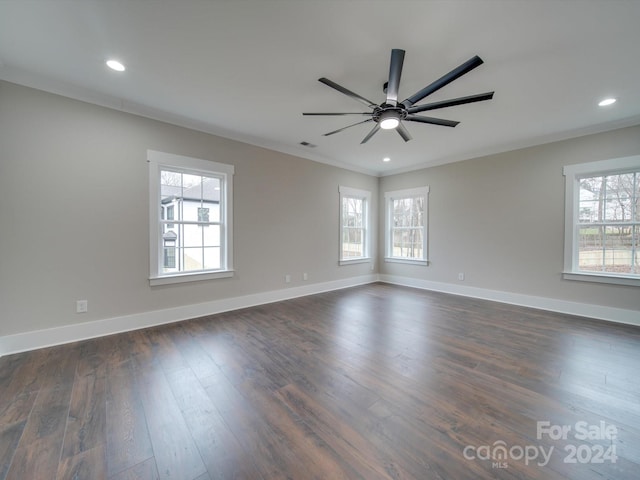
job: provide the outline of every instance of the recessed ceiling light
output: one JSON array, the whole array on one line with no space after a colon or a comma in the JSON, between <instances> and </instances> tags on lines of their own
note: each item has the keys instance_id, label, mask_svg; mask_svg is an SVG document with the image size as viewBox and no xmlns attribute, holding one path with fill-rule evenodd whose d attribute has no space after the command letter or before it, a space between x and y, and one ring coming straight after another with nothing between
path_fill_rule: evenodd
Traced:
<instances>
[{"instance_id":1,"label":"recessed ceiling light","mask_svg":"<svg viewBox=\"0 0 640 480\"><path fill-rule=\"evenodd\" d=\"M106 65L113 70L121 72L125 70L125 66L121 63L118 61L113 59L111 60L106 61Z\"/></svg>"},{"instance_id":2,"label":"recessed ceiling light","mask_svg":"<svg viewBox=\"0 0 640 480\"><path fill-rule=\"evenodd\" d=\"M608 98L604 99L597 104L600 106L606 106L611 105L617 101L615 98Z\"/></svg>"},{"instance_id":3,"label":"recessed ceiling light","mask_svg":"<svg viewBox=\"0 0 640 480\"><path fill-rule=\"evenodd\" d=\"M385 157L384 159L383 157L383 162L389 162L391 161L390 157Z\"/></svg>"}]
</instances>

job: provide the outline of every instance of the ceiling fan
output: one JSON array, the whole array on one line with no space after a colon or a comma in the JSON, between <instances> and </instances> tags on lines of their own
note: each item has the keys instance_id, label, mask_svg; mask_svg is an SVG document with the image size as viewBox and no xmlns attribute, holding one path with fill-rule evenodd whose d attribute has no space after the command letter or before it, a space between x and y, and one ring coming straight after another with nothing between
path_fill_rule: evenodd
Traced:
<instances>
[{"instance_id":1,"label":"ceiling fan","mask_svg":"<svg viewBox=\"0 0 640 480\"><path fill-rule=\"evenodd\" d=\"M332 135L354 126L370 122L375 122L373 129L366 135L361 144L365 143L381 129L395 129L406 142L412 138L402 122L407 121L454 127L460 122L443 119L423 116L414 114L421 112L492 99L494 92L490 92L420 105L414 105L426 97L482 64L483 60L477 55L401 102L398 102L398 92L404 59L405 51L401 49L392 49L388 82L384 84L383 90L386 94L386 99L382 104L377 104L359 95L324 77L320 78L320 82L371 108L372 112L320 113L302 113L306 116L325 116L358 115L369 116L370 118L324 134L324 136Z\"/></svg>"}]
</instances>

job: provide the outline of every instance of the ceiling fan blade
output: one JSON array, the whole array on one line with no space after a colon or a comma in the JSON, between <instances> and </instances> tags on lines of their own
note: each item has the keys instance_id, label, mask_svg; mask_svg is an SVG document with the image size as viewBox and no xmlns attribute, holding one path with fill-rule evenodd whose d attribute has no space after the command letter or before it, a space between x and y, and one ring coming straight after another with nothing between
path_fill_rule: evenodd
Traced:
<instances>
[{"instance_id":1,"label":"ceiling fan blade","mask_svg":"<svg viewBox=\"0 0 640 480\"><path fill-rule=\"evenodd\" d=\"M377 104L345 88L326 78L323 77L317 80L320 82L364 104L371 108L376 108Z\"/></svg>"},{"instance_id":2,"label":"ceiling fan blade","mask_svg":"<svg viewBox=\"0 0 640 480\"><path fill-rule=\"evenodd\" d=\"M483 63L483 60L477 55L424 88L402 102L405 108L409 108L416 103L465 74L469 72Z\"/></svg>"},{"instance_id":3,"label":"ceiling fan blade","mask_svg":"<svg viewBox=\"0 0 640 480\"><path fill-rule=\"evenodd\" d=\"M338 133L344 130L349 128L360 124L369 122L373 120L374 119L369 119L349 125L345 127L323 134L323 136L327 136L332 135L336 133Z\"/></svg>"},{"instance_id":4,"label":"ceiling fan blade","mask_svg":"<svg viewBox=\"0 0 640 480\"><path fill-rule=\"evenodd\" d=\"M493 99L494 91L485 93L452 99L428 104L411 107L406 111L410 114L431 110L466 104Z\"/></svg>"},{"instance_id":5,"label":"ceiling fan blade","mask_svg":"<svg viewBox=\"0 0 640 480\"><path fill-rule=\"evenodd\" d=\"M409 115L403 120L431 124L445 126L450 127L454 127L461 122L443 119L413 115Z\"/></svg>"},{"instance_id":6,"label":"ceiling fan blade","mask_svg":"<svg viewBox=\"0 0 640 480\"><path fill-rule=\"evenodd\" d=\"M373 115L373 112L342 112L338 113L303 113L303 115L308 116L335 116L354 115L358 115L369 116Z\"/></svg>"},{"instance_id":7,"label":"ceiling fan blade","mask_svg":"<svg viewBox=\"0 0 640 480\"><path fill-rule=\"evenodd\" d=\"M412 138L408 131L401 122L396 128L396 130L404 140L406 142L410 141Z\"/></svg>"},{"instance_id":8,"label":"ceiling fan blade","mask_svg":"<svg viewBox=\"0 0 640 480\"><path fill-rule=\"evenodd\" d=\"M379 124L376 124L374 127L361 142L361 144L363 144L367 142L371 137L377 133L380 128Z\"/></svg>"},{"instance_id":9,"label":"ceiling fan blade","mask_svg":"<svg viewBox=\"0 0 640 480\"><path fill-rule=\"evenodd\" d=\"M398 102L398 93L404 59L405 51L400 49L393 49L391 55L389 77L387 88L387 98L386 103L391 105L396 106Z\"/></svg>"}]
</instances>

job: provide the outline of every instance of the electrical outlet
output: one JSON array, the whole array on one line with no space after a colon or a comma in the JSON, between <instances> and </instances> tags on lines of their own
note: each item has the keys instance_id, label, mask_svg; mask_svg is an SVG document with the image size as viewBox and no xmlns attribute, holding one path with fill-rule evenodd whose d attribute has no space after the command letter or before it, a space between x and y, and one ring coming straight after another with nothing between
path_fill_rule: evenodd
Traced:
<instances>
[{"instance_id":1,"label":"electrical outlet","mask_svg":"<svg viewBox=\"0 0 640 480\"><path fill-rule=\"evenodd\" d=\"M291 281L291 276L290 274L286 274L285 277L285 283L290 283Z\"/></svg>"},{"instance_id":2,"label":"electrical outlet","mask_svg":"<svg viewBox=\"0 0 640 480\"><path fill-rule=\"evenodd\" d=\"M88 301L86 300L78 300L76 303L76 313L86 313L88 310Z\"/></svg>"},{"instance_id":3,"label":"electrical outlet","mask_svg":"<svg viewBox=\"0 0 640 480\"><path fill-rule=\"evenodd\" d=\"M458 273L458 280L460 281L464 281L465 277L465 274L463 272L459 272L461 273Z\"/></svg>"},{"instance_id":4,"label":"electrical outlet","mask_svg":"<svg viewBox=\"0 0 640 480\"><path fill-rule=\"evenodd\" d=\"M308 273L304 272L303 275L303 280L306 281L308 280Z\"/></svg>"}]
</instances>

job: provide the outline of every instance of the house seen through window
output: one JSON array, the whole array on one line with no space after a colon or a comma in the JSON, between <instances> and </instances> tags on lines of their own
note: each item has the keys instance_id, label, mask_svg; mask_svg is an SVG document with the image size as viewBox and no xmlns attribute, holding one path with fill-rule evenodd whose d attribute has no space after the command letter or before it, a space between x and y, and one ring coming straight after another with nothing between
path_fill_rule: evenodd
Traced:
<instances>
[{"instance_id":1,"label":"house seen through window","mask_svg":"<svg viewBox=\"0 0 640 480\"><path fill-rule=\"evenodd\" d=\"M221 257L222 252L221 237L220 204L221 178L200 174L196 175L163 167L160 171L160 202L167 210L167 220L161 220L164 248L174 250L173 254L164 255L173 261L165 263L162 273L183 272L220 269L222 264Z\"/></svg>"},{"instance_id":2,"label":"house seen through window","mask_svg":"<svg viewBox=\"0 0 640 480\"><path fill-rule=\"evenodd\" d=\"M152 232L152 264L151 279L168 278L185 275L217 273L230 271L231 231L230 211L231 203L230 189L233 167L222 164L157 152L150 152L151 177L151 197Z\"/></svg>"}]
</instances>

